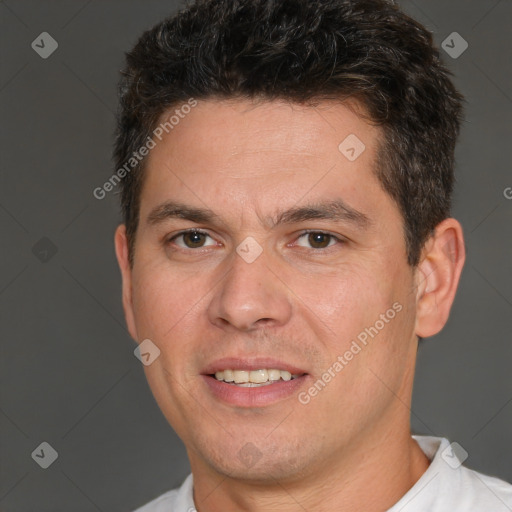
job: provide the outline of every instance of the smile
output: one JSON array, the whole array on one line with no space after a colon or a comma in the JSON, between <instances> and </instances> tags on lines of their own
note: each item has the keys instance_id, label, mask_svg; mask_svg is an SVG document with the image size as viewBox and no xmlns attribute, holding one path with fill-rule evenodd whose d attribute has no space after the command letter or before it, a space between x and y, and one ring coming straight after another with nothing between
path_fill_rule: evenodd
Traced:
<instances>
[{"instance_id":1,"label":"smile","mask_svg":"<svg viewBox=\"0 0 512 512\"><path fill-rule=\"evenodd\" d=\"M273 384L273 383L281 381L290 381L301 376L298 374L292 374L288 371L284 370L274 369L242 370L237 370L225 369L227 370L218 371L213 375L217 380L242 387L259 387Z\"/></svg>"}]
</instances>

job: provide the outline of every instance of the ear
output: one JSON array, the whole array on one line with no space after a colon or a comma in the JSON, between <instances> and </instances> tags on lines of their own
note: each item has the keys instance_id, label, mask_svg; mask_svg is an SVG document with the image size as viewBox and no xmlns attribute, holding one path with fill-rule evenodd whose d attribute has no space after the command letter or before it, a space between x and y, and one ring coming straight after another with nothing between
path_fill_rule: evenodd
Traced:
<instances>
[{"instance_id":1,"label":"ear","mask_svg":"<svg viewBox=\"0 0 512 512\"><path fill-rule=\"evenodd\" d=\"M138 338L134 318L132 296L132 271L129 260L128 241L126 235L126 228L124 224L117 226L115 234L115 248L117 260L119 265L122 277L122 300L124 312L128 330L132 338L138 342Z\"/></svg>"},{"instance_id":2,"label":"ear","mask_svg":"<svg viewBox=\"0 0 512 512\"><path fill-rule=\"evenodd\" d=\"M415 276L417 289L416 294L416 317L415 334L422 338L430 337L441 331L448 319L458 285L465 259L465 249L462 228L459 222L452 218L448 218L437 225L434 235L427 242L423 250L422 257Z\"/></svg>"}]
</instances>

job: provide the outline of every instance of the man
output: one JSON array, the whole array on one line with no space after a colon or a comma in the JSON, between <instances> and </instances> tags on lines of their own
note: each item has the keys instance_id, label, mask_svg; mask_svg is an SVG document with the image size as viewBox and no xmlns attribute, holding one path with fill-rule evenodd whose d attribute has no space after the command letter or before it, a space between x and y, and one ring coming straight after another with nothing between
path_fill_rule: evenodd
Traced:
<instances>
[{"instance_id":1,"label":"man","mask_svg":"<svg viewBox=\"0 0 512 512\"><path fill-rule=\"evenodd\" d=\"M465 468L459 464L460 449L442 437L411 436L409 415L418 340L438 333L447 321L465 259L462 225L450 216L454 147L462 114L462 96L456 91L426 29L385 0L201 0L145 33L128 56L121 88L121 112L114 155L121 181L124 222L116 231L115 244L123 282L123 304L130 334L137 341L150 387L161 410L186 446L192 472L180 489L168 492L139 511L363 511L496 512L512 510L512 485Z\"/></svg>"}]
</instances>

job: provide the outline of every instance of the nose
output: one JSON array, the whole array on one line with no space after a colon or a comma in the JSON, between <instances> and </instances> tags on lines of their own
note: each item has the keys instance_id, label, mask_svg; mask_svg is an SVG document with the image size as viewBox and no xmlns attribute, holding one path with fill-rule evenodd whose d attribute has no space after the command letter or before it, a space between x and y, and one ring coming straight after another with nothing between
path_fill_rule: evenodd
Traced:
<instances>
[{"instance_id":1,"label":"nose","mask_svg":"<svg viewBox=\"0 0 512 512\"><path fill-rule=\"evenodd\" d=\"M292 305L290 300L291 292L287 285L278 277L280 273L274 260L264 250L255 261L248 263L238 253L234 253L229 263L230 267L224 277L215 290L208 308L209 320L215 325L224 329L228 327L243 331L251 331L263 327L281 326L287 323L291 317Z\"/></svg>"}]
</instances>

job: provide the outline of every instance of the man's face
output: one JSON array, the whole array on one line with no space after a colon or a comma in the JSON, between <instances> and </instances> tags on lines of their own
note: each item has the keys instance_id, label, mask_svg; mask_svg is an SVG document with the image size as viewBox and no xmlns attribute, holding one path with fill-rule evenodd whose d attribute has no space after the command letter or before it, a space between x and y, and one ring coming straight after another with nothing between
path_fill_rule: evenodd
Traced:
<instances>
[{"instance_id":1,"label":"man's face","mask_svg":"<svg viewBox=\"0 0 512 512\"><path fill-rule=\"evenodd\" d=\"M379 129L371 126L343 105L329 104L316 109L270 101L256 106L248 101L228 102L202 101L149 153L142 195L133 269L125 278L127 316L131 334L139 342L149 338L162 352L144 371L161 410L186 445L193 470L205 470L252 480L290 479L323 469L362 445L409 426L409 412L405 404L410 398L415 356L416 275L407 264L402 215L374 176ZM265 386L250 387L217 381L212 372L224 370L288 369L302 376L290 381L281 380ZM281 211L340 201L348 208L332 219L305 215L276 223ZM192 221L174 217L161 205L175 201L193 208L212 210L216 216L209 220ZM338 147L352 133L366 145L360 156L352 138ZM182 230L197 229L207 234L186 234L173 239Z\"/></svg>"}]
</instances>

